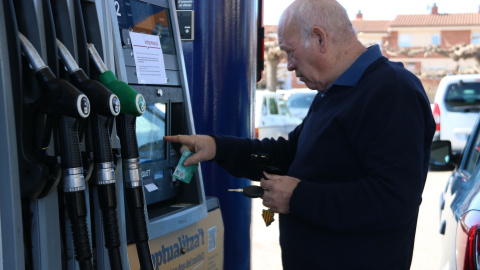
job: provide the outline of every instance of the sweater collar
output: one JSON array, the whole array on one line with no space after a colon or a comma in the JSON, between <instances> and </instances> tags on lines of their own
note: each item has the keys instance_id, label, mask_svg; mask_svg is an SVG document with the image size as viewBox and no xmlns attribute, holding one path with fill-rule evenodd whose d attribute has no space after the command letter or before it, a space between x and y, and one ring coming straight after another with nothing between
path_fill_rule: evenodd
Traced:
<instances>
[{"instance_id":1,"label":"sweater collar","mask_svg":"<svg viewBox=\"0 0 480 270\"><path fill-rule=\"evenodd\" d=\"M332 85L353 86L357 84L361 77L364 72L368 67L372 63L382 56L382 54L380 50L379 45L374 45L367 48L367 50L357 58L355 62L343 73L338 77Z\"/></svg>"}]
</instances>

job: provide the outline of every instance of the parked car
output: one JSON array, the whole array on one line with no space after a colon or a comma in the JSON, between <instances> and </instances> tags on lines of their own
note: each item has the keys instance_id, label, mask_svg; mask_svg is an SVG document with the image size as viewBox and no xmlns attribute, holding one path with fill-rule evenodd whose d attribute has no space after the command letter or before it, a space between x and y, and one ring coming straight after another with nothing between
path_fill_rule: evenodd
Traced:
<instances>
[{"instance_id":1,"label":"parked car","mask_svg":"<svg viewBox=\"0 0 480 270\"><path fill-rule=\"evenodd\" d=\"M287 99L287 106L292 116L302 119L305 117L314 99L318 92L318 91L311 90L307 90L305 91L299 92L295 92L289 95Z\"/></svg>"},{"instance_id":2,"label":"parked car","mask_svg":"<svg viewBox=\"0 0 480 270\"><path fill-rule=\"evenodd\" d=\"M281 137L288 138L288 133L301 123L300 119L291 116L282 94L268 91L269 90L257 90L255 100L255 138L266 138L264 137L275 138Z\"/></svg>"},{"instance_id":3,"label":"parked car","mask_svg":"<svg viewBox=\"0 0 480 270\"><path fill-rule=\"evenodd\" d=\"M461 152L465 146L466 141L472 130L478 115L480 100L480 74L472 74L470 75L457 75L447 76L442 79L438 87L434 101L433 109L433 113L436 123L436 131L434 140L447 140L451 142L453 152Z\"/></svg>"},{"instance_id":4,"label":"parked car","mask_svg":"<svg viewBox=\"0 0 480 270\"><path fill-rule=\"evenodd\" d=\"M440 198L440 234L442 234L441 242L440 265L439 269L480 269L480 165L480 122L477 122L471 135L465 147L463 154L452 154L452 145L450 141L433 141L430 163L435 169L444 169L449 170L453 165L455 167Z\"/></svg>"}]
</instances>

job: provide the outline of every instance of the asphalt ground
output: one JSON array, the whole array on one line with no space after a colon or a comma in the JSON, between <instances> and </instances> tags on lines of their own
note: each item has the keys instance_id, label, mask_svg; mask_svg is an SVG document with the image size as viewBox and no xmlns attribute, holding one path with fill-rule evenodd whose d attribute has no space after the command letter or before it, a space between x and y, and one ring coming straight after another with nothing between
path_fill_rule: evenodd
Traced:
<instances>
[{"instance_id":1,"label":"asphalt ground","mask_svg":"<svg viewBox=\"0 0 480 270\"><path fill-rule=\"evenodd\" d=\"M439 203L441 191L445 188L445 185L451 172L429 172L422 197L423 199L420 209L415 240L414 253L412 261L411 270L434 270L438 269L440 241L439 226ZM267 209L262 204L261 199L252 199L252 236L251 259L251 270L271 270L282 269L281 262L281 253L278 240L279 236L278 225L278 220L273 222L269 227L266 227L261 215L263 209Z\"/></svg>"}]
</instances>

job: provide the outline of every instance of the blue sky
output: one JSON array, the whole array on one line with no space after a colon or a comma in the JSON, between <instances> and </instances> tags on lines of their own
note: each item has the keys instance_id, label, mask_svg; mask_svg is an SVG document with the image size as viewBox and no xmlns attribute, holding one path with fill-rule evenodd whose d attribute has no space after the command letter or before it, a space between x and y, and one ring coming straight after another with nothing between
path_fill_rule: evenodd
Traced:
<instances>
[{"instance_id":1,"label":"blue sky","mask_svg":"<svg viewBox=\"0 0 480 270\"><path fill-rule=\"evenodd\" d=\"M430 14L431 10L430 8L435 2L439 13L477 13L479 10L480 0L404 0L400 1L378 0L338 0L346 9L350 19L355 19L357 12L361 10L364 20L393 20L397 15L414 14ZM294 0L264 0L264 25L276 25L280 16L283 11Z\"/></svg>"}]
</instances>

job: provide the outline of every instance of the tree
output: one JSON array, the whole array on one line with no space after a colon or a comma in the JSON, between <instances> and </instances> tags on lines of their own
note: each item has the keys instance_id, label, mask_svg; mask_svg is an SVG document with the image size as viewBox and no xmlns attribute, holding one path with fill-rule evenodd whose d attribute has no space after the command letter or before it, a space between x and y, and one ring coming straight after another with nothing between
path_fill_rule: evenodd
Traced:
<instances>
[{"instance_id":1,"label":"tree","mask_svg":"<svg viewBox=\"0 0 480 270\"><path fill-rule=\"evenodd\" d=\"M282 59L286 58L286 53L279 48L278 41L274 40L275 41L265 41L265 76L267 89L272 92L276 92L277 86L277 69L278 65Z\"/></svg>"}]
</instances>

